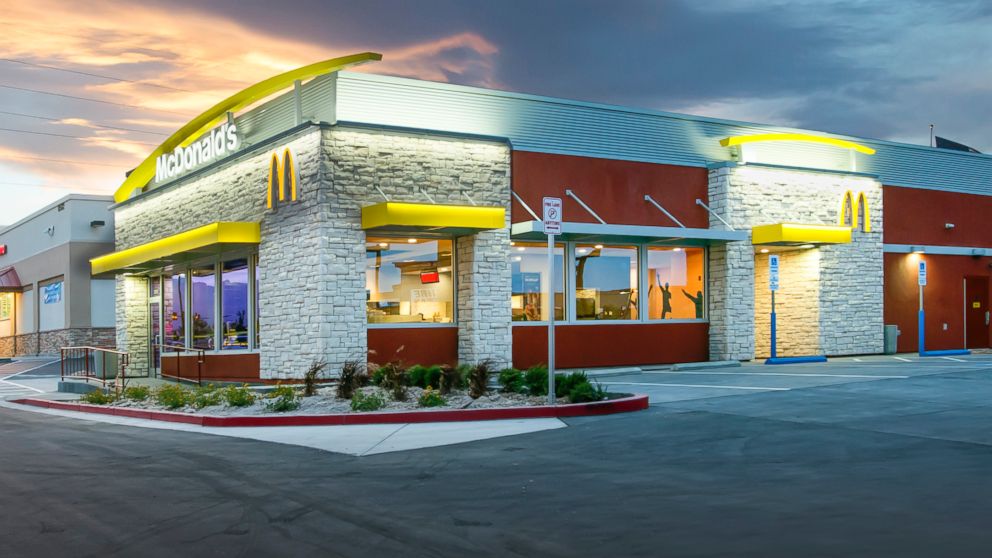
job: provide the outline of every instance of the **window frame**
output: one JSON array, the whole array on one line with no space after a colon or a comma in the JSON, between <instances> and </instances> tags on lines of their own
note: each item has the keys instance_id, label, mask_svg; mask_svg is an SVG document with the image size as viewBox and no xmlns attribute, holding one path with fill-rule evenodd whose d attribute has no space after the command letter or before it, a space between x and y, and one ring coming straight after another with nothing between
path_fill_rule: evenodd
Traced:
<instances>
[{"instance_id":1,"label":"window frame","mask_svg":"<svg viewBox=\"0 0 992 558\"><path fill-rule=\"evenodd\" d=\"M366 234L363 240L363 246L369 242L368 237L403 240L414 238L420 240L450 240L451 246L452 320L447 323L369 323L366 302L363 297L363 305L366 329L401 329L424 328L459 328L458 269L458 260L457 237L443 236L420 236L413 234L400 235L384 233L372 235ZM363 266L363 279L367 280L368 268ZM367 266L367 249L366 252L366 264Z\"/></svg>"}]
</instances>

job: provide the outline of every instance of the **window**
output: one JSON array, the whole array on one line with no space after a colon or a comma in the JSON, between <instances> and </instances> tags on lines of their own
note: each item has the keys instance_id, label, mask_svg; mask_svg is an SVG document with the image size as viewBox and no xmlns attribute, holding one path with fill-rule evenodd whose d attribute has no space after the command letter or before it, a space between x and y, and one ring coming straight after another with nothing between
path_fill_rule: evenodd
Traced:
<instances>
[{"instance_id":1,"label":"window","mask_svg":"<svg viewBox=\"0 0 992 558\"><path fill-rule=\"evenodd\" d=\"M410 324L453 323L454 304L452 241L444 239L392 238L368 238L366 245L366 294L368 323L373 324Z\"/></svg>"},{"instance_id":2,"label":"window","mask_svg":"<svg viewBox=\"0 0 992 558\"><path fill-rule=\"evenodd\" d=\"M170 277L165 275L162 282L164 305L166 310L165 321L164 344L185 346L185 296L186 274L177 274Z\"/></svg>"},{"instance_id":3,"label":"window","mask_svg":"<svg viewBox=\"0 0 992 558\"><path fill-rule=\"evenodd\" d=\"M249 318L248 259L239 259L222 263L221 292L221 300L222 350L239 349L249 349L249 337L248 326Z\"/></svg>"},{"instance_id":4,"label":"window","mask_svg":"<svg viewBox=\"0 0 992 558\"><path fill-rule=\"evenodd\" d=\"M704 315L704 250L700 248L660 247L648 247L647 252L647 288L648 320L668 319L702 319Z\"/></svg>"},{"instance_id":5,"label":"window","mask_svg":"<svg viewBox=\"0 0 992 558\"><path fill-rule=\"evenodd\" d=\"M637 291L638 263L637 248L633 246L605 246L601 244L576 244L574 252L575 264L575 315L577 320L639 320L638 311Z\"/></svg>"},{"instance_id":6,"label":"window","mask_svg":"<svg viewBox=\"0 0 992 558\"><path fill-rule=\"evenodd\" d=\"M513 321L547 321L549 314L549 303L547 295L549 291L548 256L547 244L538 243L512 242L510 253L512 280L512 289L511 304ZM555 312L555 320L564 320L564 246L559 244L555 246L553 280L555 292L554 300Z\"/></svg>"},{"instance_id":7,"label":"window","mask_svg":"<svg viewBox=\"0 0 992 558\"><path fill-rule=\"evenodd\" d=\"M191 270L191 306L192 320L191 324L192 338L192 347L200 349L213 349L215 345L214 339L215 331L215 271L214 266L200 268Z\"/></svg>"}]
</instances>

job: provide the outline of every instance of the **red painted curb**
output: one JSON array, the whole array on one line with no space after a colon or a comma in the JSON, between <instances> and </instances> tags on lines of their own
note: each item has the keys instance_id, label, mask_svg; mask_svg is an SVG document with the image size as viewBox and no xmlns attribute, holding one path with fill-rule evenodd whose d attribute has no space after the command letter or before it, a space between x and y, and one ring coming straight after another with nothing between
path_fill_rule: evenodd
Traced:
<instances>
[{"instance_id":1,"label":"red painted curb","mask_svg":"<svg viewBox=\"0 0 992 558\"><path fill-rule=\"evenodd\" d=\"M544 406L483 409L458 409L431 411L411 411L314 415L221 416L212 416L172 412L112 407L34 399L21 399L13 401L15 403L53 409L73 411L217 427L352 425L371 424L448 422L540 418L559 418L604 415L631 412L647 409L649 404L647 395L634 395L618 399L599 402Z\"/></svg>"}]
</instances>

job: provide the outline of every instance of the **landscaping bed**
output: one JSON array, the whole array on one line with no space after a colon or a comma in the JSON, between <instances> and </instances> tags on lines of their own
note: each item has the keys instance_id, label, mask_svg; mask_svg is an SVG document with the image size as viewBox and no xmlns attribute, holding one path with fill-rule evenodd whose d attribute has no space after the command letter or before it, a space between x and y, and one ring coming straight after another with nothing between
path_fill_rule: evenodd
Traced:
<instances>
[{"instance_id":1,"label":"landscaping bed","mask_svg":"<svg viewBox=\"0 0 992 558\"><path fill-rule=\"evenodd\" d=\"M211 385L196 387L171 384L152 389L146 386L129 387L119 394L96 391L82 396L78 402L123 410L144 411L163 411L213 417L292 416L426 412L534 408L548 405L548 376L546 368L538 367L525 371L509 369L495 372L487 362L473 366L404 368L394 363L376 367L370 374L358 363L346 363L332 387L323 387L326 366L315 362L300 385L280 385L273 389L233 386L219 387ZM617 398L579 372L566 375L556 375L556 403L562 405L599 402ZM490 382L499 377L495 388Z\"/></svg>"}]
</instances>

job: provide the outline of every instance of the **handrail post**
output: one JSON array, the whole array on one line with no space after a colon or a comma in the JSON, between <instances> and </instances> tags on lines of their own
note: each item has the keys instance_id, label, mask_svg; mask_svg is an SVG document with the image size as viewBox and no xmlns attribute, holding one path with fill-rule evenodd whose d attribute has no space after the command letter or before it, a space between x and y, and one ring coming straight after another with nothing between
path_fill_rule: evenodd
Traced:
<instances>
[{"instance_id":1,"label":"handrail post","mask_svg":"<svg viewBox=\"0 0 992 558\"><path fill-rule=\"evenodd\" d=\"M201 350L198 353L198 380L197 382L198 386L202 386L202 367L204 359L205 351Z\"/></svg>"}]
</instances>

